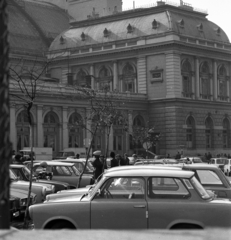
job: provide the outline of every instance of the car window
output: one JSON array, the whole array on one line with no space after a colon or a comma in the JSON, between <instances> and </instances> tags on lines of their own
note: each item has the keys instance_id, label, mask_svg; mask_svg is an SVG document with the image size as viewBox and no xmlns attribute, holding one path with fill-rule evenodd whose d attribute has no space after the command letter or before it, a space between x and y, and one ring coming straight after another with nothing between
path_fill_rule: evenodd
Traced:
<instances>
[{"instance_id":1,"label":"car window","mask_svg":"<svg viewBox=\"0 0 231 240\"><path fill-rule=\"evenodd\" d=\"M208 170L196 170L198 176L201 184L204 185L223 185L222 182L219 177L214 171Z\"/></svg>"},{"instance_id":2,"label":"car window","mask_svg":"<svg viewBox=\"0 0 231 240\"><path fill-rule=\"evenodd\" d=\"M77 176L81 175L80 174L80 171L74 166L70 167L68 167L69 171Z\"/></svg>"},{"instance_id":3,"label":"car window","mask_svg":"<svg viewBox=\"0 0 231 240\"><path fill-rule=\"evenodd\" d=\"M186 198L190 196L190 194L189 192L181 180L176 178L158 177L152 177L154 178L149 178L148 183L148 196L151 198Z\"/></svg>"},{"instance_id":4,"label":"car window","mask_svg":"<svg viewBox=\"0 0 231 240\"><path fill-rule=\"evenodd\" d=\"M192 159L193 163L203 163L201 159L199 158L194 158Z\"/></svg>"},{"instance_id":5,"label":"car window","mask_svg":"<svg viewBox=\"0 0 231 240\"><path fill-rule=\"evenodd\" d=\"M53 171L54 175L65 176L70 176L72 175L70 171L67 167L63 166L55 166L54 168L53 166Z\"/></svg>"},{"instance_id":6,"label":"car window","mask_svg":"<svg viewBox=\"0 0 231 240\"><path fill-rule=\"evenodd\" d=\"M214 159L210 162L213 164L215 164L216 161Z\"/></svg>"},{"instance_id":7,"label":"car window","mask_svg":"<svg viewBox=\"0 0 231 240\"><path fill-rule=\"evenodd\" d=\"M27 167L23 167L25 168L22 168L22 170L24 174L28 181L30 178L30 171Z\"/></svg>"},{"instance_id":8,"label":"car window","mask_svg":"<svg viewBox=\"0 0 231 240\"><path fill-rule=\"evenodd\" d=\"M143 178L128 178L124 177L122 178L118 177L116 178L112 178L108 179L100 189L100 194L96 197L98 198L119 199L143 199L145 196L145 183Z\"/></svg>"},{"instance_id":9,"label":"car window","mask_svg":"<svg viewBox=\"0 0 231 240\"><path fill-rule=\"evenodd\" d=\"M23 176L20 170L21 169L15 169L17 168L13 169L13 171L18 178L19 180L23 180Z\"/></svg>"}]
</instances>

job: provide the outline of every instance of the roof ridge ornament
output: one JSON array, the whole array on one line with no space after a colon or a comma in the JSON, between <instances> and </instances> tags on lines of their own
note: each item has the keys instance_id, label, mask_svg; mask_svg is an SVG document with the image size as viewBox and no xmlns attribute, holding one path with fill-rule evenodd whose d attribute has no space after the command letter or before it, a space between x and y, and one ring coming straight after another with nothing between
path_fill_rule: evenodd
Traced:
<instances>
[{"instance_id":1,"label":"roof ridge ornament","mask_svg":"<svg viewBox=\"0 0 231 240\"><path fill-rule=\"evenodd\" d=\"M129 22L129 25L127 27L127 33L132 33L133 32L133 28Z\"/></svg>"},{"instance_id":2,"label":"roof ridge ornament","mask_svg":"<svg viewBox=\"0 0 231 240\"><path fill-rule=\"evenodd\" d=\"M203 32L203 24L201 23L197 25L198 32L199 31Z\"/></svg>"},{"instance_id":3,"label":"roof ridge ornament","mask_svg":"<svg viewBox=\"0 0 231 240\"><path fill-rule=\"evenodd\" d=\"M82 32L81 36L81 40L84 41L86 40L86 36L84 32Z\"/></svg>"},{"instance_id":4,"label":"roof ridge ornament","mask_svg":"<svg viewBox=\"0 0 231 240\"><path fill-rule=\"evenodd\" d=\"M109 37L109 31L106 27L103 32L105 38Z\"/></svg>"},{"instance_id":5,"label":"roof ridge ornament","mask_svg":"<svg viewBox=\"0 0 231 240\"><path fill-rule=\"evenodd\" d=\"M152 23L152 29L157 29L159 27L159 23L158 20L157 22L155 18Z\"/></svg>"},{"instance_id":6,"label":"roof ridge ornament","mask_svg":"<svg viewBox=\"0 0 231 240\"><path fill-rule=\"evenodd\" d=\"M179 26L182 28L184 28L184 19L182 17L182 19L177 21Z\"/></svg>"},{"instance_id":7,"label":"roof ridge ornament","mask_svg":"<svg viewBox=\"0 0 231 240\"><path fill-rule=\"evenodd\" d=\"M65 39L61 34L60 40L59 38L60 44L64 44L65 43Z\"/></svg>"}]
</instances>

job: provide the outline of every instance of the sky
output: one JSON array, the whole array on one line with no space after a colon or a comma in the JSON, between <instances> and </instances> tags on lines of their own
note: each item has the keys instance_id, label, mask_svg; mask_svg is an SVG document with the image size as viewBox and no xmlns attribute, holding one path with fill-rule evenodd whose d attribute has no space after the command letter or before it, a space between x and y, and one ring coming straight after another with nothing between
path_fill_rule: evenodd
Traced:
<instances>
[{"instance_id":1,"label":"sky","mask_svg":"<svg viewBox=\"0 0 231 240\"><path fill-rule=\"evenodd\" d=\"M225 31L229 38L229 39L231 43L231 0L218 0L220 1L214 0L186 0L183 2L190 4L194 7L198 9L207 10L208 14L207 18L211 21L218 25L219 27ZM123 8L124 10L133 8L133 2L135 2L135 4L136 8L140 6L150 5L156 3L157 0L123 0ZM172 0L168 2L170 2L180 4L180 0ZM167 0L162 0L165 1Z\"/></svg>"}]
</instances>

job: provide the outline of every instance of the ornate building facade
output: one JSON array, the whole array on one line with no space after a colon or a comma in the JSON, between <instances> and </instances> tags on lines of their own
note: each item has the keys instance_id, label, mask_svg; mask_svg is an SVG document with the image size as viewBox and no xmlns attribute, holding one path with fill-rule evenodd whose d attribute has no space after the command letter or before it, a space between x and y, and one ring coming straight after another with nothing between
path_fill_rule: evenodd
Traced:
<instances>
[{"instance_id":1,"label":"ornate building facade","mask_svg":"<svg viewBox=\"0 0 231 240\"><path fill-rule=\"evenodd\" d=\"M155 7L128 11L71 23L71 27L60 33L50 43L47 58L52 60L47 73L56 83L49 82L43 96L38 99L33 109L34 135L36 146L53 146L54 153L66 147L86 147L91 135L86 130L76 127L73 123L77 121L82 121L90 109L86 102L82 100L74 101L67 97L73 91L75 85L88 87L99 90L106 87L110 90L117 90L120 94L121 101L125 103L121 110L129 121L129 128L134 129L137 125L144 128L148 125L155 128L156 133L160 133L161 137L156 145L156 153L174 155L181 150L190 155L203 154L208 151L214 154L219 153L230 153L231 147L230 125L231 117L230 99L231 89L230 85L231 67L231 45L227 36L221 28L206 18L207 13L199 11L183 3L178 6L172 6L160 1ZM12 101L11 108L11 139L16 150L28 145L28 126L22 104ZM132 154L135 150L130 135L115 124L111 133L109 150L113 150L121 154L125 152ZM94 143L94 149L105 149L106 134L103 129L98 134Z\"/></svg>"}]
</instances>

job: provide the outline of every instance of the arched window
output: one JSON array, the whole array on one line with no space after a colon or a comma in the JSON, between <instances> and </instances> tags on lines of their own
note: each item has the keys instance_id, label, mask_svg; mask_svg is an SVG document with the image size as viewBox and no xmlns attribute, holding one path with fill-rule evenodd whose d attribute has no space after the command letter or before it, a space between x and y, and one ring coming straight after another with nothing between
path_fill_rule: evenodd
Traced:
<instances>
[{"instance_id":1,"label":"arched window","mask_svg":"<svg viewBox=\"0 0 231 240\"><path fill-rule=\"evenodd\" d=\"M132 65L128 63L124 66L124 67L122 71L122 75L120 77L122 86L121 84L122 93L127 91L132 92L136 92L136 74Z\"/></svg>"},{"instance_id":2,"label":"arched window","mask_svg":"<svg viewBox=\"0 0 231 240\"><path fill-rule=\"evenodd\" d=\"M124 126L121 120L123 120L123 116L121 114L121 117L118 117L116 121L113 124L113 150L117 152L119 154L123 155L125 147L126 147L126 133L124 131Z\"/></svg>"},{"instance_id":3,"label":"arched window","mask_svg":"<svg viewBox=\"0 0 231 240\"><path fill-rule=\"evenodd\" d=\"M59 147L59 122L58 117L56 113L52 111L51 111L47 113L44 119L44 147L51 147L54 153L55 156L56 154L59 150L58 145Z\"/></svg>"},{"instance_id":4,"label":"arched window","mask_svg":"<svg viewBox=\"0 0 231 240\"><path fill-rule=\"evenodd\" d=\"M212 148L213 146L213 122L211 118L212 117L207 117L205 121L205 136L206 144L206 148Z\"/></svg>"},{"instance_id":5,"label":"arched window","mask_svg":"<svg viewBox=\"0 0 231 240\"><path fill-rule=\"evenodd\" d=\"M143 141L143 135L145 131L145 122L142 116L139 115L135 117L133 121L133 133L132 135L133 139L133 143L130 143L131 149L136 149L136 151L139 151L139 149L142 149Z\"/></svg>"},{"instance_id":6,"label":"arched window","mask_svg":"<svg viewBox=\"0 0 231 240\"><path fill-rule=\"evenodd\" d=\"M83 123L81 115L77 113L72 113L70 117L68 122L69 138L68 144L69 148L76 147L83 147Z\"/></svg>"},{"instance_id":7,"label":"arched window","mask_svg":"<svg viewBox=\"0 0 231 240\"><path fill-rule=\"evenodd\" d=\"M188 149L196 147L195 146L195 121L193 117L191 116L189 116L186 121L187 128L186 131L186 146Z\"/></svg>"},{"instance_id":8,"label":"arched window","mask_svg":"<svg viewBox=\"0 0 231 240\"><path fill-rule=\"evenodd\" d=\"M223 121L223 148L229 148L230 144L229 141L230 143L230 123L228 119L226 117Z\"/></svg>"},{"instance_id":9,"label":"arched window","mask_svg":"<svg viewBox=\"0 0 231 240\"><path fill-rule=\"evenodd\" d=\"M218 83L218 98L223 101L227 101L228 97L227 96L227 77L226 79L227 75L226 68L225 69L224 65L221 65L218 69L218 77L217 75Z\"/></svg>"},{"instance_id":10,"label":"arched window","mask_svg":"<svg viewBox=\"0 0 231 240\"><path fill-rule=\"evenodd\" d=\"M103 151L105 148L105 141L106 143L105 134L105 126L103 122L100 122L99 116L94 116L94 118L92 120L92 130L94 131L95 129L97 124L101 124L98 127L98 129L95 136L93 140L92 146L92 150L93 152L97 150L101 150L103 153Z\"/></svg>"},{"instance_id":11,"label":"arched window","mask_svg":"<svg viewBox=\"0 0 231 240\"><path fill-rule=\"evenodd\" d=\"M76 80L75 80L74 84L82 87L89 87L91 86L91 82L89 82L89 78L86 77L87 75L85 71L82 70L84 69L80 69L76 76Z\"/></svg>"},{"instance_id":12,"label":"arched window","mask_svg":"<svg viewBox=\"0 0 231 240\"><path fill-rule=\"evenodd\" d=\"M100 90L104 90L108 91L112 90L112 82L113 78L111 73L108 68L107 69L104 65L100 70L99 72L98 83L98 89Z\"/></svg>"},{"instance_id":13,"label":"arched window","mask_svg":"<svg viewBox=\"0 0 231 240\"><path fill-rule=\"evenodd\" d=\"M200 90L201 88L200 93L202 99L210 99L211 97L211 91L210 87L211 89L210 76L210 72L209 67L207 62L203 62L201 65L200 72L200 87L201 85Z\"/></svg>"},{"instance_id":14,"label":"arched window","mask_svg":"<svg viewBox=\"0 0 231 240\"><path fill-rule=\"evenodd\" d=\"M182 91L183 97L192 98L193 94L192 87L192 74L191 65L189 61L188 60L184 61L184 62L182 66L182 79L183 93Z\"/></svg>"},{"instance_id":15,"label":"arched window","mask_svg":"<svg viewBox=\"0 0 231 240\"><path fill-rule=\"evenodd\" d=\"M30 145L30 127L27 112L25 109L18 114L16 122L17 134L17 151L18 151L25 147L29 147ZM32 121L33 123L33 119L31 115Z\"/></svg>"}]
</instances>

